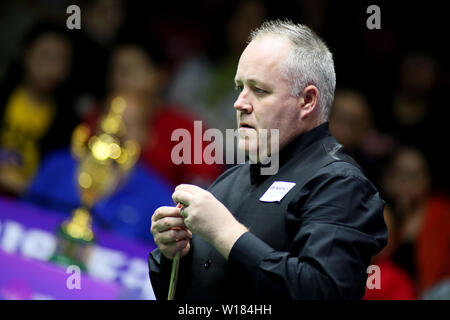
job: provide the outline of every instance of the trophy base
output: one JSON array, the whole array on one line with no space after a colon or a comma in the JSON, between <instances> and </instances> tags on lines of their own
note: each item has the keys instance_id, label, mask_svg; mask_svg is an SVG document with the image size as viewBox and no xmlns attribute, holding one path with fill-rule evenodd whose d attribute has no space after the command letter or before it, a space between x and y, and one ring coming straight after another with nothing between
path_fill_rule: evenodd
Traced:
<instances>
[{"instance_id":1,"label":"trophy base","mask_svg":"<svg viewBox=\"0 0 450 320\"><path fill-rule=\"evenodd\" d=\"M67 266L76 265L80 268L80 270L85 272L87 270L86 266L83 262L75 260L69 257L63 255L57 254L56 254L51 257L50 261L56 264L67 267Z\"/></svg>"},{"instance_id":2,"label":"trophy base","mask_svg":"<svg viewBox=\"0 0 450 320\"><path fill-rule=\"evenodd\" d=\"M50 259L50 261L63 266L76 265L83 271L86 271L86 264L91 253L92 245L94 244L94 240L90 241L86 241L81 239L74 238L64 232L63 228L59 228L58 233L58 243L56 251L54 255Z\"/></svg>"}]
</instances>

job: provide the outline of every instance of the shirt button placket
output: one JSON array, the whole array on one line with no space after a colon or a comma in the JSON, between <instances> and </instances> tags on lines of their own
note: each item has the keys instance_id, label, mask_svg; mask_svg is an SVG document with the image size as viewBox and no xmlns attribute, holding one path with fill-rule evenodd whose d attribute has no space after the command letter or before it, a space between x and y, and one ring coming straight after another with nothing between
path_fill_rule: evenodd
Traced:
<instances>
[{"instance_id":1,"label":"shirt button placket","mask_svg":"<svg viewBox=\"0 0 450 320\"><path fill-rule=\"evenodd\" d=\"M204 263L204 268L207 269L209 268L212 263L212 261L213 260L209 259Z\"/></svg>"}]
</instances>

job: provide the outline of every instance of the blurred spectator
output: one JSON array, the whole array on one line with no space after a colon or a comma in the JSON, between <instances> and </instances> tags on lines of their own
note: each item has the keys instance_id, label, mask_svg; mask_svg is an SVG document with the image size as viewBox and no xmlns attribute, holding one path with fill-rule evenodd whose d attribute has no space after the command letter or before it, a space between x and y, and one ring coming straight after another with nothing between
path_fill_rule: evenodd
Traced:
<instances>
[{"instance_id":1,"label":"blurred spectator","mask_svg":"<svg viewBox=\"0 0 450 320\"><path fill-rule=\"evenodd\" d=\"M0 80L4 77L10 64L16 55L20 55L20 41L32 26L39 21L58 21L61 25L65 25L65 12L68 5L75 0L60 0L56 1L52 0L2 0L0 3Z\"/></svg>"},{"instance_id":2,"label":"blurred spectator","mask_svg":"<svg viewBox=\"0 0 450 320\"><path fill-rule=\"evenodd\" d=\"M368 136L373 129L372 126L373 125L370 110L367 101L361 93L353 90L337 89L335 95L334 104L331 110L330 117L330 128L335 137L350 153L355 154L364 144Z\"/></svg>"},{"instance_id":3,"label":"blurred spectator","mask_svg":"<svg viewBox=\"0 0 450 320\"><path fill-rule=\"evenodd\" d=\"M108 87L111 92L117 94L131 94L139 99L142 108L146 110L146 114L143 119L147 122L147 134L143 146L142 161L161 175L174 186L181 183L194 183L205 187L217 178L223 170L222 166L216 164L208 165L204 163L200 164L185 164L175 165L171 158L172 149L180 142L171 140L171 135L175 129L187 129L192 137L191 144L193 151L194 135L194 121L199 119L194 113L183 110L181 106L167 103L162 100L162 93L164 89L167 77L163 64L163 57L159 46L156 41L147 37L143 40L128 39L120 41L115 47L112 54L108 76ZM202 133L208 128L203 127ZM94 113L90 118L96 118Z\"/></svg>"},{"instance_id":4,"label":"blurred spectator","mask_svg":"<svg viewBox=\"0 0 450 320\"><path fill-rule=\"evenodd\" d=\"M206 120L209 126L220 129L224 133L226 128L236 129L236 115L233 106L237 96L233 79L235 75L238 60L240 55L247 44L248 36L252 30L261 24L267 16L266 8L263 2L258 0L246 0L237 2L227 8L230 12L225 23L221 28L220 32L213 36L213 50L209 51L209 56L201 53L191 58L180 67L169 90L168 95L169 100L191 107ZM213 51L219 51L215 58ZM226 33L219 37L220 33Z\"/></svg>"},{"instance_id":5,"label":"blurred spectator","mask_svg":"<svg viewBox=\"0 0 450 320\"><path fill-rule=\"evenodd\" d=\"M392 256L397 244L398 222L396 220L390 207L386 205L384 212L385 223L386 223L388 230L388 244L380 253L372 258L372 264L377 265L380 269L381 276L380 283L380 288L366 288L366 292L363 299L366 300L413 300L417 298L416 291L413 281L408 273L402 267L398 265L392 260Z\"/></svg>"},{"instance_id":6,"label":"blurred spectator","mask_svg":"<svg viewBox=\"0 0 450 320\"><path fill-rule=\"evenodd\" d=\"M448 112L442 104L444 100L444 94L439 85L439 67L438 63L433 55L425 52L411 52L403 57L399 65L398 80L392 100L391 108L380 123L386 132L390 133L402 144L410 145L421 149L432 164L433 186L442 187L448 186L448 173L446 161L442 157L440 148L430 141L436 141L445 135L445 130Z\"/></svg>"},{"instance_id":7,"label":"blurred spectator","mask_svg":"<svg viewBox=\"0 0 450 320\"><path fill-rule=\"evenodd\" d=\"M384 159L391 150L393 146L393 140L388 137L380 135L377 131L374 124L372 114L367 101L363 94L355 90L349 89L337 89L335 95L334 103L330 115L330 129L337 141L341 143L358 163L366 172L372 181L378 182L380 161Z\"/></svg>"},{"instance_id":8,"label":"blurred spectator","mask_svg":"<svg viewBox=\"0 0 450 320\"><path fill-rule=\"evenodd\" d=\"M396 135L405 143L413 143L423 147L424 141L423 134L420 134L415 130L421 127L431 129L430 115L432 115L433 91L437 83L438 75L438 66L436 61L433 56L423 53L411 53L402 59L399 69L399 79L393 102L392 119L392 129Z\"/></svg>"},{"instance_id":9,"label":"blurred spectator","mask_svg":"<svg viewBox=\"0 0 450 320\"><path fill-rule=\"evenodd\" d=\"M117 40L119 32L121 31L125 21L124 3L120 0L81 0L80 3L82 16L81 23L81 30L76 30L72 31L75 41L75 49L74 72L73 82L78 92L76 103L77 112L83 116L90 104L96 100L103 97L105 93L105 85L104 80L107 69L109 53Z\"/></svg>"},{"instance_id":10,"label":"blurred spectator","mask_svg":"<svg viewBox=\"0 0 450 320\"><path fill-rule=\"evenodd\" d=\"M385 198L391 205L394 214L399 222L398 244L391 257L395 263L405 269L414 280L418 293L423 294L427 290L450 277L450 201L448 196L434 192L431 188L431 179L428 165L423 154L416 149L404 147L396 151L385 174L383 187Z\"/></svg>"},{"instance_id":11,"label":"blurred spectator","mask_svg":"<svg viewBox=\"0 0 450 320\"><path fill-rule=\"evenodd\" d=\"M151 222L151 215L159 206L172 205L171 192L168 184L153 171L137 163L127 172L118 172L118 184L116 188L97 202L92 209L94 223L127 236L149 241L151 237L149 230ZM50 154L45 160L40 170L24 198L25 201L34 203L44 207L68 214L81 204L78 182L78 168L81 163L74 158L69 149L62 149ZM136 140L139 144L143 143L146 137L147 123L143 120L147 111L141 105L138 101L130 96L126 96L127 104L122 118L126 128L126 132L122 140Z\"/></svg>"},{"instance_id":12,"label":"blurred spectator","mask_svg":"<svg viewBox=\"0 0 450 320\"><path fill-rule=\"evenodd\" d=\"M0 90L0 191L14 195L21 194L27 187L30 180L39 166L40 158L51 149L65 145L69 142L71 132L77 122L71 103L69 91L64 85L70 73L71 68L72 46L63 28L50 23L37 23L24 39L20 59L17 63L13 65Z\"/></svg>"}]
</instances>

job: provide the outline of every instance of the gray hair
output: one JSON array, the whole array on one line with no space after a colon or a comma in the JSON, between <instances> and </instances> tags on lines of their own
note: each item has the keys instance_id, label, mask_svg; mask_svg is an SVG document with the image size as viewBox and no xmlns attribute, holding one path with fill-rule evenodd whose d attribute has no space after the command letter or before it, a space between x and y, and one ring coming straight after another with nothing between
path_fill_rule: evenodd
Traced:
<instances>
[{"instance_id":1,"label":"gray hair","mask_svg":"<svg viewBox=\"0 0 450 320\"><path fill-rule=\"evenodd\" d=\"M333 103L336 80L333 58L331 53L323 40L308 27L300 24L295 24L289 20L274 20L264 22L261 26L253 31L249 38L249 42L262 35L273 34L287 37L293 45L293 49L289 54L287 59L283 65L281 71L283 75L290 83L291 91L293 96L298 96L303 89L308 85L314 85L318 88L319 94L319 105L324 122L328 119L331 107Z\"/></svg>"}]
</instances>

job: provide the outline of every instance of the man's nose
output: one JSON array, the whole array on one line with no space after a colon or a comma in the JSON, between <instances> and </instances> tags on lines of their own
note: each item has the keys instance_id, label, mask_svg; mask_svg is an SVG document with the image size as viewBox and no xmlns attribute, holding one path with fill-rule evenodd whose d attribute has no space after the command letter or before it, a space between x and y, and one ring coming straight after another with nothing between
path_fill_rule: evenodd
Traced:
<instances>
[{"instance_id":1,"label":"man's nose","mask_svg":"<svg viewBox=\"0 0 450 320\"><path fill-rule=\"evenodd\" d=\"M247 113L251 113L252 111L252 106L248 98L248 94L245 93L245 91L241 91L237 99L234 104L234 108L239 111Z\"/></svg>"}]
</instances>

